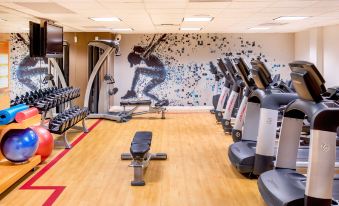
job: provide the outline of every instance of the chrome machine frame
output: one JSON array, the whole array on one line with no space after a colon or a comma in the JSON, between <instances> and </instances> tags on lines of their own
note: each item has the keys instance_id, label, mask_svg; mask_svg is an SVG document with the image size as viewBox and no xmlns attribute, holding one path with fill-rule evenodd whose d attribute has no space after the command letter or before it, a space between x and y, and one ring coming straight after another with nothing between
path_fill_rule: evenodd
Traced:
<instances>
[{"instance_id":1,"label":"chrome machine frame","mask_svg":"<svg viewBox=\"0 0 339 206\"><path fill-rule=\"evenodd\" d=\"M109 57L112 53L113 52L117 53L119 50L120 39L115 39L117 40L100 40L92 41L87 45L90 47L96 47L103 50L103 52L100 56L93 69L90 75L86 89L84 100L84 107L89 108L90 96L93 85L96 77L99 73L101 70L104 63L108 61ZM124 122L124 115L121 115L121 112L109 112L109 108L107 108L105 112L103 112L93 113L89 114L87 118L104 119L121 122Z\"/></svg>"}]
</instances>

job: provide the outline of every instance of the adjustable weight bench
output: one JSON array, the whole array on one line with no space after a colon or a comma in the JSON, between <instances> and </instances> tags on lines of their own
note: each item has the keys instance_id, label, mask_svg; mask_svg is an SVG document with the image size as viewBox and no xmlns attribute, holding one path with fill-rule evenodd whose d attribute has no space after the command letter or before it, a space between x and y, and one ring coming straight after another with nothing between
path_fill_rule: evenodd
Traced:
<instances>
[{"instance_id":1,"label":"adjustable weight bench","mask_svg":"<svg viewBox=\"0 0 339 206\"><path fill-rule=\"evenodd\" d=\"M158 153L152 154L149 152L150 150L152 139L152 132L146 131L140 131L135 133L135 135L131 143L130 149L130 153L125 153L121 154L121 160L132 160L130 165L128 166L134 168L134 178L132 182L131 180L131 185L134 186L145 186L144 175L149 164L150 160L166 160L167 158L167 154L165 153Z\"/></svg>"},{"instance_id":2,"label":"adjustable weight bench","mask_svg":"<svg viewBox=\"0 0 339 206\"><path fill-rule=\"evenodd\" d=\"M133 101L122 101L120 102L120 106L123 106L124 110L123 113L127 116L134 116L149 113L161 113L161 118L164 119L165 119L165 114L166 108L164 107L169 105L169 104L168 100L162 100L158 102L153 106L150 104L152 104L151 100L137 100ZM140 106L147 106L148 108L148 110L139 112L135 112ZM132 109L127 111L126 108L126 106L133 106L133 108Z\"/></svg>"}]
</instances>

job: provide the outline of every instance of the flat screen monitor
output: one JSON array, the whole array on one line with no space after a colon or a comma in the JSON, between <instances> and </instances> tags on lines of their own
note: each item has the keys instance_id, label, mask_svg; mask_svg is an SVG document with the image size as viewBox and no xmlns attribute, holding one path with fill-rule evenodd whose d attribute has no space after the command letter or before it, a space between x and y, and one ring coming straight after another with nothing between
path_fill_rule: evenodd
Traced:
<instances>
[{"instance_id":1,"label":"flat screen monitor","mask_svg":"<svg viewBox=\"0 0 339 206\"><path fill-rule=\"evenodd\" d=\"M45 31L45 42L46 46L45 49L46 57L53 58L61 58L63 55L63 27L53 24L46 22L45 23L44 27Z\"/></svg>"},{"instance_id":2,"label":"flat screen monitor","mask_svg":"<svg viewBox=\"0 0 339 206\"><path fill-rule=\"evenodd\" d=\"M40 24L33 22L30 21L29 24L29 38L30 42L29 46L30 52L30 57L42 57L44 56L43 49L44 44L43 39L43 30L41 30Z\"/></svg>"}]
</instances>

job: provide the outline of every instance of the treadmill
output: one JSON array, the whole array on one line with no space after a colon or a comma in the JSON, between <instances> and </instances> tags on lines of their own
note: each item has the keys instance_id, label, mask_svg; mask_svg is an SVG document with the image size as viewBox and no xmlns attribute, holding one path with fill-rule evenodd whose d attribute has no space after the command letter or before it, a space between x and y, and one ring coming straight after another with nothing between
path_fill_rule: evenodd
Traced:
<instances>
[{"instance_id":1,"label":"treadmill","mask_svg":"<svg viewBox=\"0 0 339 206\"><path fill-rule=\"evenodd\" d=\"M252 92L252 91L256 89L256 86L254 81L250 76L250 72L248 67L244 60L241 57L239 58L234 59L234 62L235 68L237 72L242 79L245 85L245 88L243 93L243 97L240 104L237 114L234 126L231 133L233 141L236 142L240 141L242 138L242 128L244 123L246 108L247 108L248 98Z\"/></svg>"},{"instance_id":2,"label":"treadmill","mask_svg":"<svg viewBox=\"0 0 339 206\"><path fill-rule=\"evenodd\" d=\"M339 193L339 179L335 174L336 148L336 134L339 123L339 105L338 101L325 99L321 94L327 91L324 85L325 81L313 63L299 61L289 64L292 71L291 75L294 87L300 98L288 105L285 111L279 140L279 144L275 169L262 173L258 180L258 187L261 194L267 205L274 206L283 206L292 205L301 206L338 205ZM302 128L302 121L306 115L311 125L309 162L308 164L307 177L296 172L296 164L300 135Z\"/></svg>"},{"instance_id":3,"label":"treadmill","mask_svg":"<svg viewBox=\"0 0 339 206\"><path fill-rule=\"evenodd\" d=\"M232 138L234 142L240 141L242 138L242 127L244 123L246 109L248 101L248 98L252 92L254 90L257 88L254 81L250 75L250 71L249 68L243 59L243 58L240 57L233 60L234 62L235 68L237 72L242 79L245 85L245 88L243 93L243 97L240 104L235 122L234 126L232 130ZM280 80L279 82L280 76L281 75L275 75L273 79L271 84L272 88L281 90L282 92L291 93L292 91L289 86L282 81Z\"/></svg>"},{"instance_id":4,"label":"treadmill","mask_svg":"<svg viewBox=\"0 0 339 206\"><path fill-rule=\"evenodd\" d=\"M213 109L210 110L211 113L214 114L216 110L219 99L221 95L218 91L219 89L218 90L220 80L224 77L222 73L218 71L217 67L214 65L212 61L210 61L209 64L210 68L210 72L214 75L214 86L212 100Z\"/></svg>"},{"instance_id":5,"label":"treadmill","mask_svg":"<svg viewBox=\"0 0 339 206\"><path fill-rule=\"evenodd\" d=\"M297 94L291 93L283 93L280 89L272 88L271 84L273 81L268 70L262 62L257 60L251 62L253 68L251 71L253 80L254 80L256 87L251 93L248 100L243 129L243 136L241 141L229 145L228 156L231 162L241 174L260 174L262 169L266 171L273 168L274 154L275 153L274 149L277 127L279 109L282 105L286 105L298 98ZM257 166L257 171L254 171L255 163ZM257 144L257 141L261 143L261 145Z\"/></svg>"},{"instance_id":6,"label":"treadmill","mask_svg":"<svg viewBox=\"0 0 339 206\"><path fill-rule=\"evenodd\" d=\"M224 63L221 59L220 61L229 72L233 82L232 90L227 102L225 110L221 123L223 127L225 133L231 133L232 131L231 119L233 114L237 113L237 109L239 109L239 107L235 109L237 101L239 106L239 104L245 85L243 81L239 75L237 75L237 70L236 72L235 66L232 60L228 57L224 59Z\"/></svg>"},{"instance_id":7,"label":"treadmill","mask_svg":"<svg viewBox=\"0 0 339 206\"><path fill-rule=\"evenodd\" d=\"M229 94L230 89L232 85L232 80L227 70L227 68L225 68L223 64L221 64L219 59L217 59L218 63L218 66L224 77L224 83L220 96L218 100L217 106L215 111L215 115L217 122L220 122L223 116L222 111L225 107L226 101L227 103L227 98Z\"/></svg>"}]
</instances>

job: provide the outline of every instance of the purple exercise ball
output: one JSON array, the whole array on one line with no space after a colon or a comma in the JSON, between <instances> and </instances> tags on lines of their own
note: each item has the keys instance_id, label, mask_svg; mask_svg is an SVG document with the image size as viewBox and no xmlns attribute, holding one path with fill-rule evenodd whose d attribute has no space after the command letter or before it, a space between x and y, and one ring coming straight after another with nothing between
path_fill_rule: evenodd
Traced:
<instances>
[{"instance_id":1,"label":"purple exercise ball","mask_svg":"<svg viewBox=\"0 0 339 206\"><path fill-rule=\"evenodd\" d=\"M26 129L16 129L10 130L5 134L1 140L0 147L1 145L1 151L4 157L10 161L16 163L21 163L25 162L34 155L38 147L38 143L39 139L37 135L32 129L28 128Z\"/></svg>"}]
</instances>

